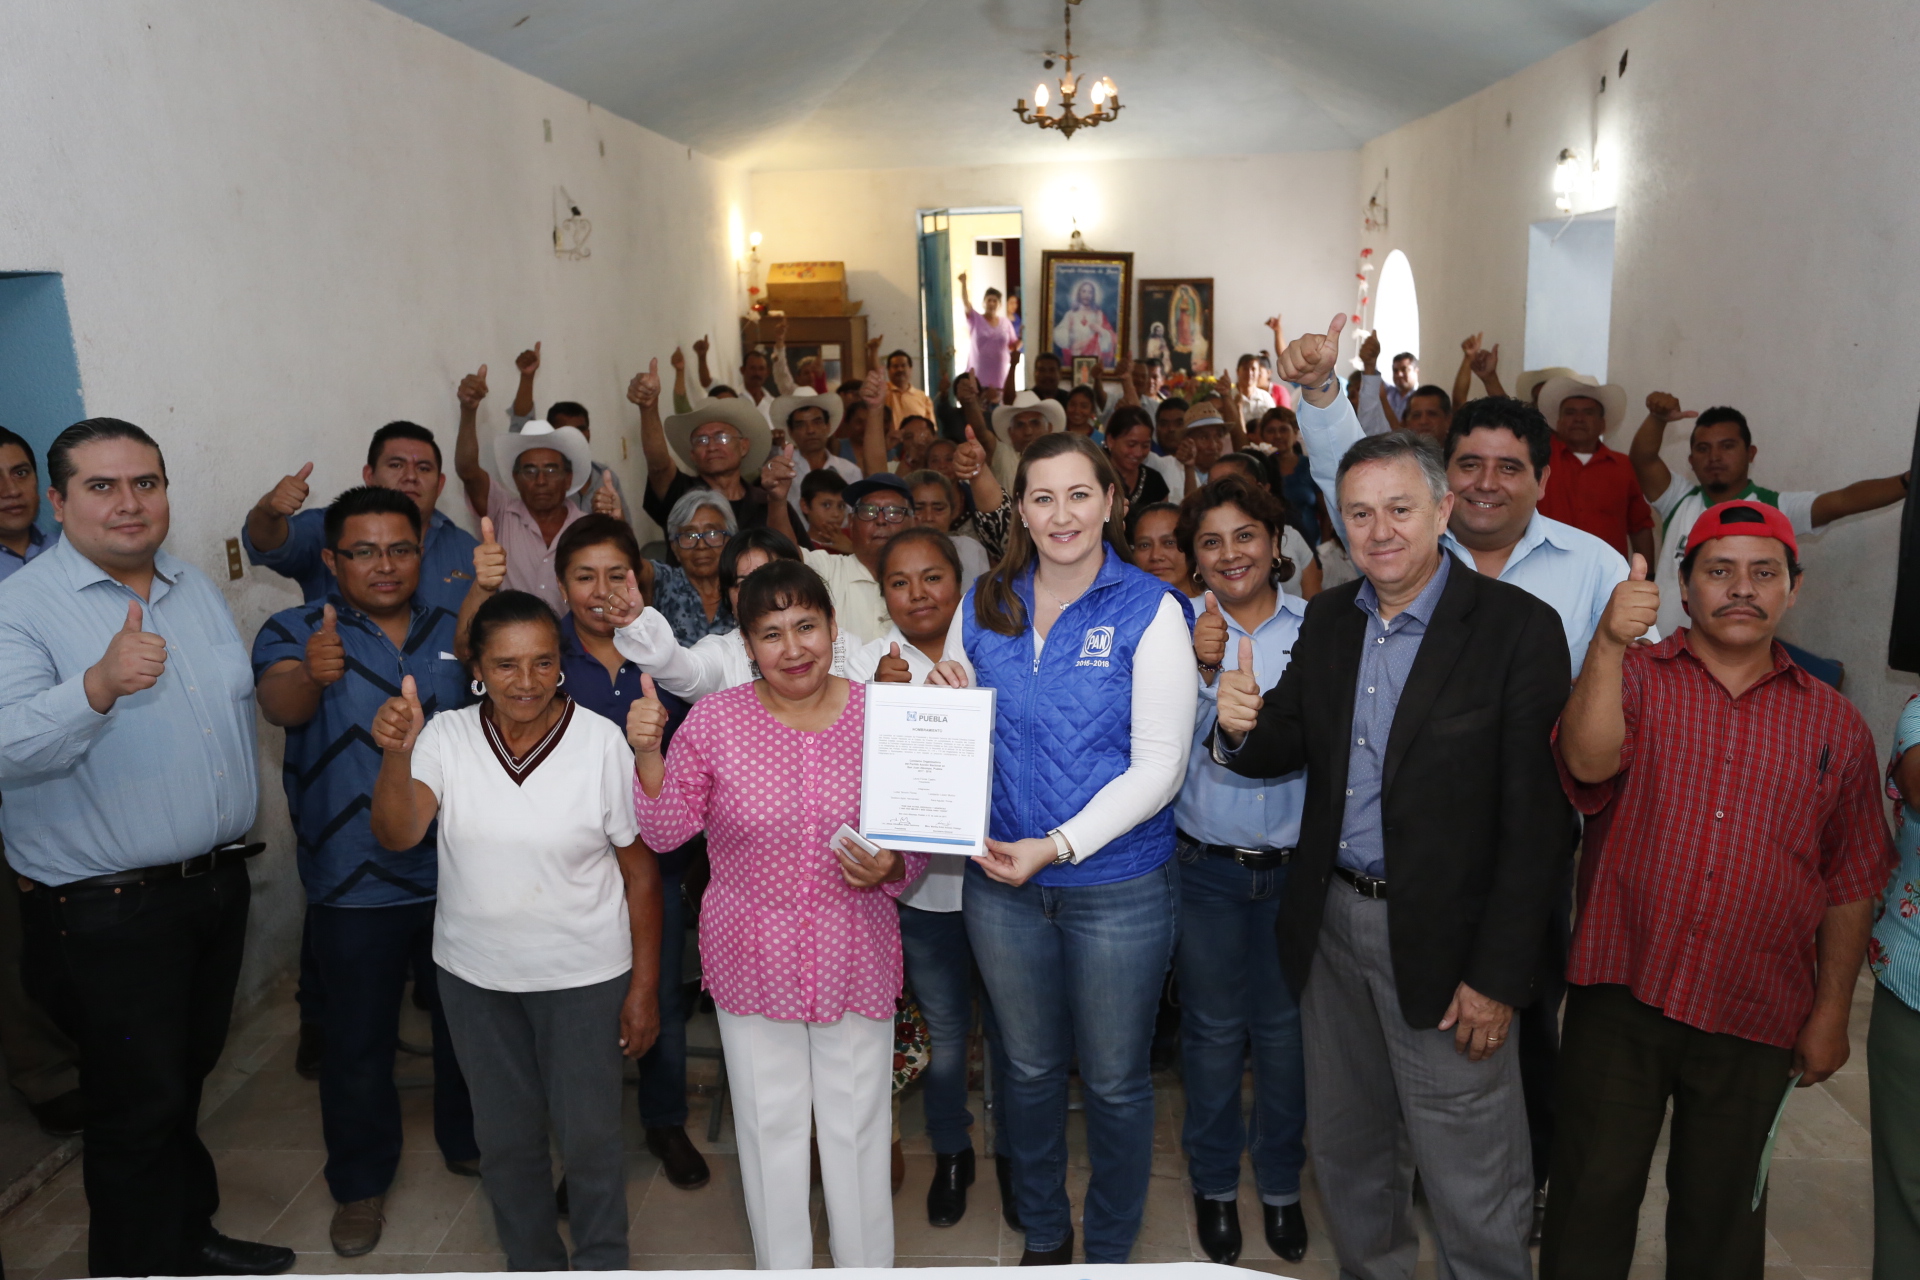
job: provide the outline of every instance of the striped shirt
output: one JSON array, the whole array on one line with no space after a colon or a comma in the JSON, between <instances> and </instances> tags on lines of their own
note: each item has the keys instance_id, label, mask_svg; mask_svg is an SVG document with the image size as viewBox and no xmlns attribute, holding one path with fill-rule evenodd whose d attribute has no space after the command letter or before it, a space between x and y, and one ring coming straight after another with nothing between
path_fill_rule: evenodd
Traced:
<instances>
[{"instance_id":1,"label":"striped shirt","mask_svg":"<svg viewBox=\"0 0 1920 1280\"><path fill-rule=\"evenodd\" d=\"M1816 931L1828 909L1879 893L1893 867L1893 851L1879 806L1880 775L1871 733L1853 704L1797 666L1776 642L1772 670L1735 699L1691 651L1684 629L1655 645L1629 648L1624 657L1623 706L1626 727L1618 774L1591 786L1574 779L1554 743L1566 794L1589 819L1580 869L1580 909L1567 976L1574 984L1627 984L1637 999L1694 1028L1791 1048L1815 1001Z\"/></svg>"}]
</instances>

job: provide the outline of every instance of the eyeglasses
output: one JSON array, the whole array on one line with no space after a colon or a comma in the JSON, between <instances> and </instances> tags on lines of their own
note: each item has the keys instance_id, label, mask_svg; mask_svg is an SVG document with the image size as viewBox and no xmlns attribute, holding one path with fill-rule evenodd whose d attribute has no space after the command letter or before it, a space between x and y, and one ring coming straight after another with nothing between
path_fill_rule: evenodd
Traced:
<instances>
[{"instance_id":1,"label":"eyeglasses","mask_svg":"<svg viewBox=\"0 0 1920 1280\"><path fill-rule=\"evenodd\" d=\"M383 557L398 563L405 563L418 559L422 552L420 545L415 543L399 543L384 547L367 544L361 544L351 547L334 548L335 555L356 563L362 563Z\"/></svg>"},{"instance_id":2,"label":"eyeglasses","mask_svg":"<svg viewBox=\"0 0 1920 1280\"><path fill-rule=\"evenodd\" d=\"M730 432L723 432L697 434L691 437L691 445L696 448L714 445L725 447L729 447L740 441L741 437Z\"/></svg>"},{"instance_id":3,"label":"eyeglasses","mask_svg":"<svg viewBox=\"0 0 1920 1280\"><path fill-rule=\"evenodd\" d=\"M683 529L674 536L674 543L681 548L690 549L702 545L711 548L718 548L724 546L730 536L725 529L705 530Z\"/></svg>"},{"instance_id":4,"label":"eyeglasses","mask_svg":"<svg viewBox=\"0 0 1920 1280\"><path fill-rule=\"evenodd\" d=\"M525 479L544 478L552 479L571 474L571 465L566 463L555 463L551 464L521 464L514 467L514 476Z\"/></svg>"},{"instance_id":5,"label":"eyeglasses","mask_svg":"<svg viewBox=\"0 0 1920 1280\"><path fill-rule=\"evenodd\" d=\"M913 513L908 507L899 505L883 505L862 502L854 506L852 512L855 518L864 522L883 522L889 524L897 524L905 522Z\"/></svg>"}]
</instances>

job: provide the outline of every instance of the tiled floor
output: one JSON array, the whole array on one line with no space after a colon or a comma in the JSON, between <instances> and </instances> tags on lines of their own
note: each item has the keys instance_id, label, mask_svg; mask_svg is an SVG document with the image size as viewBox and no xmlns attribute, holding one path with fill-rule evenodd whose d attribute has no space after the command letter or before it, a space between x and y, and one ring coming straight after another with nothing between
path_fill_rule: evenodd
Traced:
<instances>
[{"instance_id":1,"label":"tiled floor","mask_svg":"<svg viewBox=\"0 0 1920 1280\"><path fill-rule=\"evenodd\" d=\"M300 1272L415 1272L500 1270L490 1213L476 1181L448 1174L432 1145L427 1091L404 1089L408 1150L388 1201L385 1237L376 1252L352 1261L334 1256L326 1239L332 1205L320 1173L323 1159L316 1086L292 1072L295 1011L288 997L238 1027L207 1091L203 1132L220 1165L224 1202L218 1225L229 1234L295 1247ZM1823 1086L1798 1092L1788 1110L1772 1176L1768 1280L1866 1280L1871 1270L1871 1208L1864 1043L1871 988L1863 981L1856 1003L1853 1058L1847 1069ZM704 1142L710 1094L695 1099L692 1133L708 1154L715 1175L709 1187L689 1194L668 1186L642 1144L633 1107L627 1113L633 1268L749 1268L753 1262L729 1128L715 1145ZM933 1162L923 1137L917 1093L907 1094L900 1116L910 1172L896 1206L897 1258L901 1266L1016 1263L1023 1242L1000 1221L989 1163L984 1163L967 1218L955 1228L935 1229L926 1224L923 1197ZM76 1162L0 1221L0 1252L12 1280L84 1277L87 1213ZM1181 1098L1176 1078L1160 1080L1154 1179L1135 1261L1204 1259L1196 1247L1178 1137ZM1282 1264L1261 1241L1251 1182L1241 1198L1247 1242L1241 1265L1281 1275L1332 1279L1337 1273L1311 1186L1306 1206L1316 1236L1306 1262ZM1657 1167L1645 1206L1636 1280L1664 1274L1660 1229L1665 1197ZM1079 1202L1087 1171L1076 1113L1072 1194ZM401 1055L400 1078L412 1086L426 1080L424 1060ZM408 1039L426 1040L425 1019L409 1013ZM714 1064L695 1060L696 1085L713 1081ZM695 1040L713 1041L711 1017L693 1023ZM824 1245L824 1223L816 1210L816 1239Z\"/></svg>"}]
</instances>

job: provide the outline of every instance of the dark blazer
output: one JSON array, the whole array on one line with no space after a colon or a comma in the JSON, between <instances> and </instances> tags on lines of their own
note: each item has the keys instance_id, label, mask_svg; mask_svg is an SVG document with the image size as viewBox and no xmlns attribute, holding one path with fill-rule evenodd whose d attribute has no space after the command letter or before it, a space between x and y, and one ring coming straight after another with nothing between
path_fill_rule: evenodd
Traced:
<instances>
[{"instance_id":1,"label":"dark blazer","mask_svg":"<svg viewBox=\"0 0 1920 1280\"><path fill-rule=\"evenodd\" d=\"M1570 812L1551 755L1550 734L1570 692L1570 662L1563 625L1553 609L1527 592L1454 563L1404 686L1388 742L1381 799L1391 956L1403 1017L1415 1027L1436 1027L1460 983L1515 1007L1528 1003L1549 911L1569 859ZM1356 679L1369 616L1355 604L1361 582L1323 591L1310 602L1288 666L1228 767L1248 777L1273 777L1307 769L1305 810L1277 928L1282 964L1295 993L1305 988L1330 882L1337 892L1353 892L1333 875L1343 815Z\"/></svg>"}]
</instances>

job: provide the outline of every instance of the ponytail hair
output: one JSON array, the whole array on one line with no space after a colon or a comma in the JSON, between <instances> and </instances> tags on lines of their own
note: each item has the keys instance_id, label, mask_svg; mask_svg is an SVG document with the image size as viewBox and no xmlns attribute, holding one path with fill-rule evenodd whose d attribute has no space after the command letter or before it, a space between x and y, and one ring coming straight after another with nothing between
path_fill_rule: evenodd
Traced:
<instances>
[{"instance_id":1,"label":"ponytail hair","mask_svg":"<svg viewBox=\"0 0 1920 1280\"><path fill-rule=\"evenodd\" d=\"M1030 624L1025 608L1013 585L1034 564L1036 552L1032 537L1022 521L1011 521L1006 550L999 562L975 583L975 619L981 627L1008 636L1020 636ZM1030 467L1036 462L1076 453L1084 457L1092 469L1096 484L1113 504L1103 530L1104 540L1125 562L1132 563L1124 526L1123 500L1119 492L1117 476L1109 456L1085 436L1069 432L1053 432L1035 439L1021 455L1014 481L1012 499L1016 512L1025 495Z\"/></svg>"}]
</instances>

